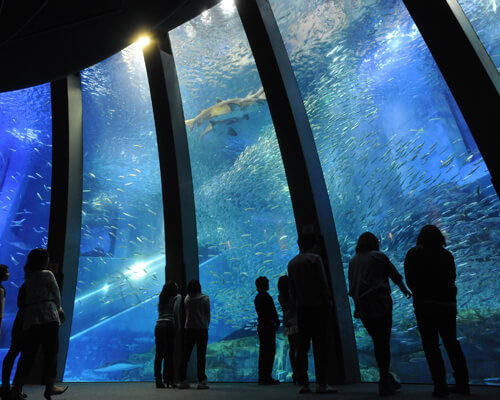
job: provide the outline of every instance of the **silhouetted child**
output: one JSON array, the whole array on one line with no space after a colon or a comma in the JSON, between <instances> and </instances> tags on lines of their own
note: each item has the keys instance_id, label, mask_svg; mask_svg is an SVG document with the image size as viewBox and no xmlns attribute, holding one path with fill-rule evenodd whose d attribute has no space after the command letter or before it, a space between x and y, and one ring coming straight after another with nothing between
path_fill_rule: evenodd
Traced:
<instances>
[{"instance_id":1,"label":"silhouetted child","mask_svg":"<svg viewBox=\"0 0 500 400\"><path fill-rule=\"evenodd\" d=\"M278 300L282 309L283 315L283 334L288 337L289 347L289 356L293 374L292 375L292 379L295 385L298 382L297 359L298 325L296 311L292 306L290 300L288 280L288 276L285 275L280 277L278 281L278 287L279 293Z\"/></svg>"},{"instance_id":2,"label":"silhouetted child","mask_svg":"<svg viewBox=\"0 0 500 400\"><path fill-rule=\"evenodd\" d=\"M379 371L380 378L379 385L379 394L385 396L394 394L400 385L389 372L390 362L390 340L392 325L392 306L391 289L388 278L394 282L409 299L411 294L406 287L401 276L385 254L379 251L379 242L376 236L369 232L365 232L358 239L355 256L350 260L348 273L349 285L349 295L353 298L355 306L354 316L361 319L364 326L373 340L375 357Z\"/></svg>"},{"instance_id":3,"label":"silhouetted child","mask_svg":"<svg viewBox=\"0 0 500 400\"><path fill-rule=\"evenodd\" d=\"M170 279L163 287L159 297L158 312L158 318L155 327L155 340L156 350L154 362L154 373L156 384L156 388L175 387L174 378L174 347L176 334L179 321L179 312L181 301L181 297L178 293L178 285ZM163 382L162 379L162 361L164 366L163 373Z\"/></svg>"},{"instance_id":4,"label":"silhouetted child","mask_svg":"<svg viewBox=\"0 0 500 400\"><path fill-rule=\"evenodd\" d=\"M440 230L435 225L426 225L421 230L417 239L417 246L409 250L406 256L404 265L406 280L414 296L413 301L414 309L425 355L428 363L434 385L433 397L443 397L450 392L465 394L470 394L468 370L465 357L460 344L456 336L456 324L457 306L456 301L457 289L455 285L456 273L454 258L451 253L444 248L446 241ZM448 387L446 383L446 371L439 345L440 336L447 352L453 369L456 385Z\"/></svg>"},{"instance_id":5,"label":"silhouetted child","mask_svg":"<svg viewBox=\"0 0 500 400\"><path fill-rule=\"evenodd\" d=\"M197 347L197 365L198 389L208 389L207 381L207 377L205 373L206 355L208 340L208 331L210 320L210 306L209 297L201 292L201 286L198 280L191 280L187 286L187 295L184 301L184 306L186 318L184 336L184 343L183 366L182 364L179 388L186 389L190 387L186 378L187 372L187 367L194 345Z\"/></svg>"},{"instance_id":6,"label":"silhouetted child","mask_svg":"<svg viewBox=\"0 0 500 400\"><path fill-rule=\"evenodd\" d=\"M262 276L257 278L255 282L258 293L254 301L255 307L258 317L258 332L260 344L259 349L258 374L259 378L258 383L262 385L270 385L279 384L278 380L272 378L272 371L276 350L276 332L280 324L279 318L272 298L267 292L269 289L269 280Z\"/></svg>"}]
</instances>

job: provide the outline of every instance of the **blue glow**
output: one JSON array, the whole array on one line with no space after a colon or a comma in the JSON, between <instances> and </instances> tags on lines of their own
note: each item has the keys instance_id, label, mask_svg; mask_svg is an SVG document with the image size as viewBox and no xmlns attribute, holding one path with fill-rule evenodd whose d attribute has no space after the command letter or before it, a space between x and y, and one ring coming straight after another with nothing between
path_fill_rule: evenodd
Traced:
<instances>
[{"instance_id":1,"label":"blue glow","mask_svg":"<svg viewBox=\"0 0 500 400\"><path fill-rule=\"evenodd\" d=\"M401 1L383 0L364 2L316 0L312 2L271 0L302 94L314 135L329 193L345 269L354 251L358 235L367 230L376 234L381 242L381 248L401 271L406 253L415 243L418 230L427 223L437 224L446 235L449 250L454 254L457 267L458 307L458 335L467 358L472 383L492 383L499 373L499 312L497 299L500 255L500 203L491 183L491 178L465 122L424 42ZM393 292L394 303L391 368L404 382L431 382L423 353L411 303L396 288ZM359 320L355 320L355 331L363 381L378 381L371 340Z\"/></svg>"},{"instance_id":2,"label":"blue glow","mask_svg":"<svg viewBox=\"0 0 500 400\"><path fill-rule=\"evenodd\" d=\"M207 355L207 374L210 381L257 381L258 341L256 333L256 315L253 301L256 294L254 280L262 274L270 279L270 292L277 301L277 278L286 273L287 263L298 251L296 245L296 230L288 188L277 141L257 70L238 15L230 2L224 2L170 33L180 83L188 135L196 209L201 284L204 292L210 296L212 318ZM282 380L291 380L287 339L278 333L274 376ZM208 118L199 112L204 109L210 109Z\"/></svg>"},{"instance_id":3,"label":"blue glow","mask_svg":"<svg viewBox=\"0 0 500 400\"><path fill-rule=\"evenodd\" d=\"M24 266L28 252L35 247L46 247L47 242L50 208L52 165L52 137L50 84L11 92L0 93L0 263L9 266L10 274L9 280L2 283L6 290L6 301L0 339L0 357L1 359L10 346L12 324L17 312L17 299L18 289L24 281Z\"/></svg>"},{"instance_id":4,"label":"blue glow","mask_svg":"<svg viewBox=\"0 0 500 400\"><path fill-rule=\"evenodd\" d=\"M164 281L165 261L163 207L156 137L148 85L141 46L135 44L112 57L82 72L83 125L84 129L84 168L81 249L72 329L64 378L68 381L90 381L151 380L153 372L152 367L154 341L153 329L156 318L157 297Z\"/></svg>"}]
</instances>

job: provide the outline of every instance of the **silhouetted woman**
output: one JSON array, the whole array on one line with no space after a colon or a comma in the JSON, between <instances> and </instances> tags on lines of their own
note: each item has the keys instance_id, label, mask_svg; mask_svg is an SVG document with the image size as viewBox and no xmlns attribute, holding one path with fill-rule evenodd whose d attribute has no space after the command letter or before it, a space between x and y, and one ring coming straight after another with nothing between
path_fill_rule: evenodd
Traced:
<instances>
[{"instance_id":1,"label":"silhouetted woman","mask_svg":"<svg viewBox=\"0 0 500 400\"><path fill-rule=\"evenodd\" d=\"M278 300L282 309L283 317L283 334L288 337L289 347L289 356L293 374L292 377L294 384L297 383L298 378L297 363L297 351L298 327L296 311L292 306L290 300L288 280L288 276L284 275L278 279L278 287L279 293Z\"/></svg>"},{"instance_id":2,"label":"silhouetted woman","mask_svg":"<svg viewBox=\"0 0 500 400\"><path fill-rule=\"evenodd\" d=\"M364 326L373 340L375 357L379 371L380 378L379 385L379 395L393 395L400 385L389 372L390 364L390 339L392 324L392 305L391 290L388 277L394 282L409 299L411 294L404 284L401 276L385 254L379 251L379 242L376 236L369 232L365 232L358 239L355 256L350 260L348 273L349 285L349 295L353 298L355 306L354 316L361 319Z\"/></svg>"},{"instance_id":3,"label":"silhouetted woman","mask_svg":"<svg viewBox=\"0 0 500 400\"><path fill-rule=\"evenodd\" d=\"M179 313L181 297L178 293L178 285L170 279L163 287L159 297L158 312L158 318L155 328L155 338L156 350L154 362L154 373L156 384L156 388L175 387L174 380L174 346L176 333L179 320ZM163 382L162 379L162 361L164 365L163 372Z\"/></svg>"},{"instance_id":4,"label":"silhouetted woman","mask_svg":"<svg viewBox=\"0 0 500 400\"><path fill-rule=\"evenodd\" d=\"M451 392L466 394L470 393L468 371L465 358L459 342L456 337L456 319L457 311L456 298L457 290L455 285L456 273L454 259L451 253L444 248L446 241L440 230L435 225L426 225L421 230L417 239L417 246L409 250L406 256L404 268L406 280L414 295L413 303L418 326L422 340L423 349L428 363L434 385L433 397L442 397ZM453 368L456 384L449 389L446 383L446 371L439 345L440 336Z\"/></svg>"},{"instance_id":5,"label":"silhouetted woman","mask_svg":"<svg viewBox=\"0 0 500 400\"><path fill-rule=\"evenodd\" d=\"M14 380L14 385L12 391L12 400L23 400L22 387L28 377L39 348L41 348L43 357L42 382L45 386L44 398L50 399L52 394L59 394L68 388L66 387L54 392L54 384L56 376L58 345L59 327L62 319L64 323L64 313L61 307L61 300L59 288L52 272L47 270L49 259L48 251L37 247L29 253L25 267L25 302L23 321L23 339L21 355Z\"/></svg>"},{"instance_id":6,"label":"silhouetted woman","mask_svg":"<svg viewBox=\"0 0 500 400\"><path fill-rule=\"evenodd\" d=\"M210 320L210 306L209 297L201 292L201 286L198 280L191 280L187 286L187 295L184 301L184 306L186 318L185 325L183 349L183 366L182 364L179 388L186 389L190 387L187 378L186 380L187 367L193 348L196 344L197 350L197 363L198 389L208 389L207 381L207 377L205 373L206 353L208 341L208 331Z\"/></svg>"}]
</instances>

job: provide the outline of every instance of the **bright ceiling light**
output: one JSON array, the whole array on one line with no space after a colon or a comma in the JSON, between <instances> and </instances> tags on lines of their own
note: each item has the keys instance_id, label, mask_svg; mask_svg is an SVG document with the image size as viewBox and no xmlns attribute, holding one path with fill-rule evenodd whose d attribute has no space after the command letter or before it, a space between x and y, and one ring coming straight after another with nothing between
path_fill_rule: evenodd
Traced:
<instances>
[{"instance_id":1,"label":"bright ceiling light","mask_svg":"<svg viewBox=\"0 0 500 400\"><path fill-rule=\"evenodd\" d=\"M143 47L147 46L151 41L150 37L146 35L142 36L137 40L137 43Z\"/></svg>"}]
</instances>

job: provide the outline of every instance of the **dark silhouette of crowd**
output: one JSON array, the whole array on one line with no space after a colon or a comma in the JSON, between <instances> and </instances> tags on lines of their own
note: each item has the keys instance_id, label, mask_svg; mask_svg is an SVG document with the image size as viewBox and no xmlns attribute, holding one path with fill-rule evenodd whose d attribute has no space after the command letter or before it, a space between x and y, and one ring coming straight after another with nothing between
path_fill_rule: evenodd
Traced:
<instances>
[{"instance_id":1,"label":"dark silhouette of crowd","mask_svg":"<svg viewBox=\"0 0 500 400\"><path fill-rule=\"evenodd\" d=\"M354 317L359 319L373 341L374 354L379 373L378 393L382 396L394 395L402 386L390 371L391 350L390 343L393 318L390 280L397 285L407 299L413 298L414 311L423 349L434 385L433 396L443 397L450 393L470 394L467 363L456 334L457 297L455 261L452 254L445 249L446 241L441 231L435 225L426 225L420 231L415 246L408 251L404 263L404 274L408 287L397 269L380 249L379 239L368 231L360 235L348 268L349 295L354 301ZM328 385L328 322L332 316L332 299L326 271L318 246L316 234L310 229L299 235L298 244L300 252L288 264L288 274L278 279L279 301L283 316L283 333L288 339L292 381L300 386L299 393L311 393L308 374L308 353L312 342L315 369L317 393L333 393L338 390ZM55 386L58 345L59 326L65 319L59 286L53 274L49 269L49 256L47 250L38 248L29 253L25 267L25 281L19 290L17 302L18 310L12 329L11 346L3 361L0 395L4 399L20 400L26 397L22 389L28 378L38 352L42 354L43 365L41 381L45 388L44 395L46 399L65 392L67 387ZM196 347L198 389L209 389L205 369L210 319L210 299L202 290L199 280L192 280L188 283L186 296L183 300L176 282L168 280L159 295L158 316L154 331L156 349L154 363L155 388L191 388L187 376L188 366L192 351ZM276 349L276 334L281 324L273 299L269 293L269 280L261 275L255 282L257 293L254 302L257 315L257 329L259 341L258 383L262 385L275 385L280 383L272 375ZM0 265L0 329L6 291L2 283L10 278L7 265ZM447 386L445 366L439 345L440 338L452 365L455 385ZM10 379L14 361L21 354L11 389Z\"/></svg>"}]
</instances>

